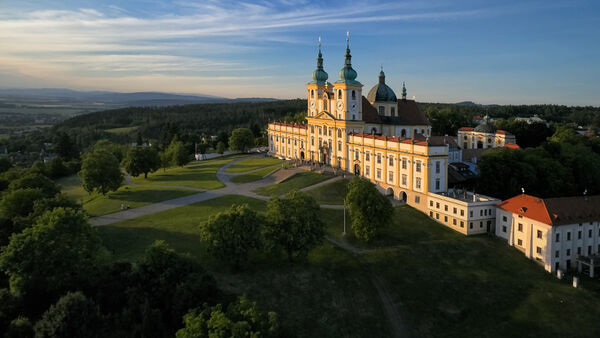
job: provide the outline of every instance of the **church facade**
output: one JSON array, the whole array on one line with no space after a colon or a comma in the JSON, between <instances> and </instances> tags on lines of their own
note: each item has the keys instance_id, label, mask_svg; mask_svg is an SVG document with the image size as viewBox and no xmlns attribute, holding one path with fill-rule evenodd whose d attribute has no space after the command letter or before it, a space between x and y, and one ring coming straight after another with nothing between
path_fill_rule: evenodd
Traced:
<instances>
[{"instance_id":1,"label":"church facade","mask_svg":"<svg viewBox=\"0 0 600 338\"><path fill-rule=\"evenodd\" d=\"M319 46L316 68L312 75L312 81L307 84L307 96L308 102L306 123L296 124L275 122L268 125L269 153L274 156L297 160L309 161L338 168L349 173L366 178L374 182L383 193L403 201L429 215L431 206L436 204L429 199L436 198L452 199L443 195L448 191L447 173L449 146L439 138L431 138L431 125L425 115L418 107L415 101L406 98L406 88L403 84L401 99L397 98L395 92L386 84L383 69L379 74L377 84L369 90L367 96L363 96L363 85L357 79L357 72L352 68L350 49L347 44L343 68L339 71L339 79L333 83L328 82L328 74L324 71L322 54ZM471 197L470 201L456 201L467 215L468 202L482 202L477 198ZM448 224L461 224L446 218ZM463 226L464 231L458 230L467 234L469 226Z\"/></svg>"}]
</instances>

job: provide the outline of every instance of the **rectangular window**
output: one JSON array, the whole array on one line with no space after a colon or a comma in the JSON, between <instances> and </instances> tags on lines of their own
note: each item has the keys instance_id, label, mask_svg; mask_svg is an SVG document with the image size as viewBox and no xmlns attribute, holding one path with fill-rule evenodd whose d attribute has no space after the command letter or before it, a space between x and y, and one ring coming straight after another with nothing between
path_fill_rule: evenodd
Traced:
<instances>
[{"instance_id":1,"label":"rectangular window","mask_svg":"<svg viewBox=\"0 0 600 338\"><path fill-rule=\"evenodd\" d=\"M394 181L393 180L394 178L393 179L394 174L393 176L393 171L389 171L388 175L388 179L390 183Z\"/></svg>"},{"instance_id":2,"label":"rectangular window","mask_svg":"<svg viewBox=\"0 0 600 338\"><path fill-rule=\"evenodd\" d=\"M561 251L557 250L555 252L555 257L558 258L559 258L560 254L560 252Z\"/></svg>"},{"instance_id":3,"label":"rectangular window","mask_svg":"<svg viewBox=\"0 0 600 338\"><path fill-rule=\"evenodd\" d=\"M393 167L393 157L389 157L389 166Z\"/></svg>"},{"instance_id":4,"label":"rectangular window","mask_svg":"<svg viewBox=\"0 0 600 338\"><path fill-rule=\"evenodd\" d=\"M542 254L542 248L540 247L536 247L536 253L538 254Z\"/></svg>"},{"instance_id":5,"label":"rectangular window","mask_svg":"<svg viewBox=\"0 0 600 338\"><path fill-rule=\"evenodd\" d=\"M436 208L438 208L439 210L440 206L439 202L436 202Z\"/></svg>"},{"instance_id":6,"label":"rectangular window","mask_svg":"<svg viewBox=\"0 0 600 338\"><path fill-rule=\"evenodd\" d=\"M503 225L502 230L505 234L507 232L507 228L508 227L504 226Z\"/></svg>"},{"instance_id":7,"label":"rectangular window","mask_svg":"<svg viewBox=\"0 0 600 338\"><path fill-rule=\"evenodd\" d=\"M453 225L456 225L457 223L456 219L453 219Z\"/></svg>"},{"instance_id":8,"label":"rectangular window","mask_svg":"<svg viewBox=\"0 0 600 338\"><path fill-rule=\"evenodd\" d=\"M470 227L472 230L473 226L473 222L470 222Z\"/></svg>"},{"instance_id":9,"label":"rectangular window","mask_svg":"<svg viewBox=\"0 0 600 338\"><path fill-rule=\"evenodd\" d=\"M439 190L440 188L440 179L438 179L440 178L436 179L435 184L436 190Z\"/></svg>"},{"instance_id":10,"label":"rectangular window","mask_svg":"<svg viewBox=\"0 0 600 338\"><path fill-rule=\"evenodd\" d=\"M480 216L483 216L483 210L480 210Z\"/></svg>"},{"instance_id":11,"label":"rectangular window","mask_svg":"<svg viewBox=\"0 0 600 338\"><path fill-rule=\"evenodd\" d=\"M365 174L366 176L370 176L370 168L371 167L367 166L365 168Z\"/></svg>"},{"instance_id":12,"label":"rectangular window","mask_svg":"<svg viewBox=\"0 0 600 338\"><path fill-rule=\"evenodd\" d=\"M340 143L338 143L338 151L341 151L342 149L342 144Z\"/></svg>"},{"instance_id":13,"label":"rectangular window","mask_svg":"<svg viewBox=\"0 0 600 338\"><path fill-rule=\"evenodd\" d=\"M433 201L430 201L430 207L433 207L433 203L434 205Z\"/></svg>"},{"instance_id":14,"label":"rectangular window","mask_svg":"<svg viewBox=\"0 0 600 338\"><path fill-rule=\"evenodd\" d=\"M522 240L520 239L517 240L517 245L522 247Z\"/></svg>"},{"instance_id":15,"label":"rectangular window","mask_svg":"<svg viewBox=\"0 0 600 338\"><path fill-rule=\"evenodd\" d=\"M570 248L569 250L568 248L566 251L566 256L570 256L571 252Z\"/></svg>"},{"instance_id":16,"label":"rectangular window","mask_svg":"<svg viewBox=\"0 0 600 338\"><path fill-rule=\"evenodd\" d=\"M507 217L505 216L503 216L503 221L506 222L507 222Z\"/></svg>"},{"instance_id":17,"label":"rectangular window","mask_svg":"<svg viewBox=\"0 0 600 338\"><path fill-rule=\"evenodd\" d=\"M453 210L453 214L456 214L457 212L457 208L454 207Z\"/></svg>"},{"instance_id":18,"label":"rectangular window","mask_svg":"<svg viewBox=\"0 0 600 338\"><path fill-rule=\"evenodd\" d=\"M578 247L577 250L577 254L580 255L581 255L581 247Z\"/></svg>"},{"instance_id":19,"label":"rectangular window","mask_svg":"<svg viewBox=\"0 0 600 338\"><path fill-rule=\"evenodd\" d=\"M436 161L436 173L440 173L440 162L438 161Z\"/></svg>"},{"instance_id":20,"label":"rectangular window","mask_svg":"<svg viewBox=\"0 0 600 338\"><path fill-rule=\"evenodd\" d=\"M582 232L580 231L578 231L578 239L581 239L582 237Z\"/></svg>"},{"instance_id":21,"label":"rectangular window","mask_svg":"<svg viewBox=\"0 0 600 338\"><path fill-rule=\"evenodd\" d=\"M365 154L365 161L370 161L370 154L371 153L367 152Z\"/></svg>"},{"instance_id":22,"label":"rectangular window","mask_svg":"<svg viewBox=\"0 0 600 338\"><path fill-rule=\"evenodd\" d=\"M571 239L571 232L567 232L567 241L570 241Z\"/></svg>"},{"instance_id":23,"label":"rectangular window","mask_svg":"<svg viewBox=\"0 0 600 338\"><path fill-rule=\"evenodd\" d=\"M464 227L464 223L462 220L460 223L460 227L463 228Z\"/></svg>"},{"instance_id":24,"label":"rectangular window","mask_svg":"<svg viewBox=\"0 0 600 338\"><path fill-rule=\"evenodd\" d=\"M592 238L592 232L593 232L591 228L588 233L588 237L591 238Z\"/></svg>"},{"instance_id":25,"label":"rectangular window","mask_svg":"<svg viewBox=\"0 0 600 338\"><path fill-rule=\"evenodd\" d=\"M407 175L403 174L402 177L402 185L406 186L407 184Z\"/></svg>"},{"instance_id":26,"label":"rectangular window","mask_svg":"<svg viewBox=\"0 0 600 338\"><path fill-rule=\"evenodd\" d=\"M420 196L415 196L415 203L420 203Z\"/></svg>"},{"instance_id":27,"label":"rectangular window","mask_svg":"<svg viewBox=\"0 0 600 338\"><path fill-rule=\"evenodd\" d=\"M537 237L538 239L542 239L542 232L541 230L537 230Z\"/></svg>"},{"instance_id":28,"label":"rectangular window","mask_svg":"<svg viewBox=\"0 0 600 338\"><path fill-rule=\"evenodd\" d=\"M417 189L421 189L421 178L416 178L416 187Z\"/></svg>"},{"instance_id":29,"label":"rectangular window","mask_svg":"<svg viewBox=\"0 0 600 338\"><path fill-rule=\"evenodd\" d=\"M523 224L519 223L518 224L518 230L519 232L523 232Z\"/></svg>"},{"instance_id":30,"label":"rectangular window","mask_svg":"<svg viewBox=\"0 0 600 338\"><path fill-rule=\"evenodd\" d=\"M381 155L379 154L377 154L377 164L381 164Z\"/></svg>"},{"instance_id":31,"label":"rectangular window","mask_svg":"<svg viewBox=\"0 0 600 338\"><path fill-rule=\"evenodd\" d=\"M416 163L416 172L421 172L421 163L422 162L418 161Z\"/></svg>"},{"instance_id":32,"label":"rectangular window","mask_svg":"<svg viewBox=\"0 0 600 338\"><path fill-rule=\"evenodd\" d=\"M430 217L433 218L433 213L434 212L430 211Z\"/></svg>"},{"instance_id":33,"label":"rectangular window","mask_svg":"<svg viewBox=\"0 0 600 338\"><path fill-rule=\"evenodd\" d=\"M448 220L447 216L444 216L444 222L447 222Z\"/></svg>"},{"instance_id":34,"label":"rectangular window","mask_svg":"<svg viewBox=\"0 0 600 338\"><path fill-rule=\"evenodd\" d=\"M376 174L377 179L381 179L381 169L377 169Z\"/></svg>"},{"instance_id":35,"label":"rectangular window","mask_svg":"<svg viewBox=\"0 0 600 338\"><path fill-rule=\"evenodd\" d=\"M359 149L355 150L355 160L358 160L359 158L359 150L357 150Z\"/></svg>"},{"instance_id":36,"label":"rectangular window","mask_svg":"<svg viewBox=\"0 0 600 338\"><path fill-rule=\"evenodd\" d=\"M439 213L436 213L436 219L440 220L439 219Z\"/></svg>"},{"instance_id":37,"label":"rectangular window","mask_svg":"<svg viewBox=\"0 0 600 338\"><path fill-rule=\"evenodd\" d=\"M406 169L407 167L407 161L404 157L402 160L402 169Z\"/></svg>"},{"instance_id":38,"label":"rectangular window","mask_svg":"<svg viewBox=\"0 0 600 338\"><path fill-rule=\"evenodd\" d=\"M591 255L591 253L592 249L591 251L592 247L590 246L588 246L587 254L590 255Z\"/></svg>"},{"instance_id":39,"label":"rectangular window","mask_svg":"<svg viewBox=\"0 0 600 338\"><path fill-rule=\"evenodd\" d=\"M559 242L560 242L560 235L558 232L556 235L556 240L554 241Z\"/></svg>"},{"instance_id":40,"label":"rectangular window","mask_svg":"<svg viewBox=\"0 0 600 338\"><path fill-rule=\"evenodd\" d=\"M480 221L480 228L484 227L483 226L483 221Z\"/></svg>"},{"instance_id":41,"label":"rectangular window","mask_svg":"<svg viewBox=\"0 0 600 338\"><path fill-rule=\"evenodd\" d=\"M460 215L463 216L464 216L464 211L462 208L460 211Z\"/></svg>"},{"instance_id":42,"label":"rectangular window","mask_svg":"<svg viewBox=\"0 0 600 338\"><path fill-rule=\"evenodd\" d=\"M470 213L470 217L473 217L473 212L471 209Z\"/></svg>"}]
</instances>

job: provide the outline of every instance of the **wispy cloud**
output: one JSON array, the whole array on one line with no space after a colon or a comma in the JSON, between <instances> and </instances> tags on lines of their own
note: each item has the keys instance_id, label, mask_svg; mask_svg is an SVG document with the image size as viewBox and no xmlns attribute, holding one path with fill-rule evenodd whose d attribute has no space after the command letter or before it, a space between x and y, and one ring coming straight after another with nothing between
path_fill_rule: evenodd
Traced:
<instances>
[{"instance_id":1,"label":"wispy cloud","mask_svg":"<svg viewBox=\"0 0 600 338\"><path fill-rule=\"evenodd\" d=\"M385 2L357 1L338 8L331 3L320 5L301 0L281 0L277 2L240 2L234 1L176 2L177 8L170 13L149 15L112 5L106 7L63 10L49 9L24 12L4 12L0 21L0 67L34 75L30 69L35 69L48 76L60 74L66 79L80 78L76 83L85 83L87 78L92 79L96 76L122 78L144 78L145 74L197 76L199 81L219 77L235 79L262 76L254 74L268 65L248 64L244 54L257 51L261 44L276 43L293 44L299 42L294 33L319 26L336 27L356 23L450 19L480 14L479 10L447 10L442 7L423 6L420 2Z\"/></svg>"}]
</instances>

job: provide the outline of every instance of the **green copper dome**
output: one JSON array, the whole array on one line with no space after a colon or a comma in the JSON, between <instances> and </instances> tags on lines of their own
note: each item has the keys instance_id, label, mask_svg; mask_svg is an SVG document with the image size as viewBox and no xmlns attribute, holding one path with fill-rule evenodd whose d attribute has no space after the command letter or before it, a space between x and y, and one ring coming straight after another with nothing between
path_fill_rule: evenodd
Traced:
<instances>
[{"instance_id":1,"label":"green copper dome","mask_svg":"<svg viewBox=\"0 0 600 338\"><path fill-rule=\"evenodd\" d=\"M390 87L385 84L385 75L382 69L379 75L379 83L372 88L369 92L367 96L368 101L373 102L396 102L397 100L396 96L394 92Z\"/></svg>"},{"instance_id":2,"label":"green copper dome","mask_svg":"<svg viewBox=\"0 0 600 338\"><path fill-rule=\"evenodd\" d=\"M345 63L343 68L339 72L340 80L336 81L336 83L340 83L353 84L361 85L361 83L356 80L357 76L357 72L352 68L351 61L351 56L349 46L349 39L347 39L347 45L345 57Z\"/></svg>"},{"instance_id":3,"label":"green copper dome","mask_svg":"<svg viewBox=\"0 0 600 338\"><path fill-rule=\"evenodd\" d=\"M323 60L321 50L321 46L319 42L319 51L317 61L317 67L313 73L312 74L312 79L314 80L309 83L314 84L323 84L323 85L327 83L328 75L324 70L323 65Z\"/></svg>"}]
</instances>

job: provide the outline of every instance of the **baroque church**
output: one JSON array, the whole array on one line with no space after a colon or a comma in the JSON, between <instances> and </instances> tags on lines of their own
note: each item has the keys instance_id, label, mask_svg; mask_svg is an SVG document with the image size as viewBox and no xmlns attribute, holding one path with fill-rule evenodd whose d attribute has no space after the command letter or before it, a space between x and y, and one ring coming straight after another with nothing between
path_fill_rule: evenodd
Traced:
<instances>
[{"instance_id":1,"label":"baroque church","mask_svg":"<svg viewBox=\"0 0 600 338\"><path fill-rule=\"evenodd\" d=\"M386 84L386 77L382 69L375 84L365 97L362 90L364 85L357 80L358 75L352 66L348 38L343 67L339 72L339 79L333 83L328 82L329 77L323 66L323 56L319 45L316 68L312 75L312 80L306 85L308 102L306 122L302 124L274 122L268 125L269 154L291 160L302 160L338 168L348 173L369 179L386 195L405 202L447 225L454 226L457 231L467 234L480 233L491 230L492 213L487 211L493 199L478 195L448 191L447 172L449 149L444 137L431 137L431 125L414 100L407 99L406 88L403 84L401 99L398 99L393 89ZM473 219L473 207L486 208L485 217L482 209L480 223L470 222L468 210ZM447 209L452 202L454 215L442 216L434 207L442 205ZM447 200L443 205L440 200Z\"/></svg>"}]
</instances>

